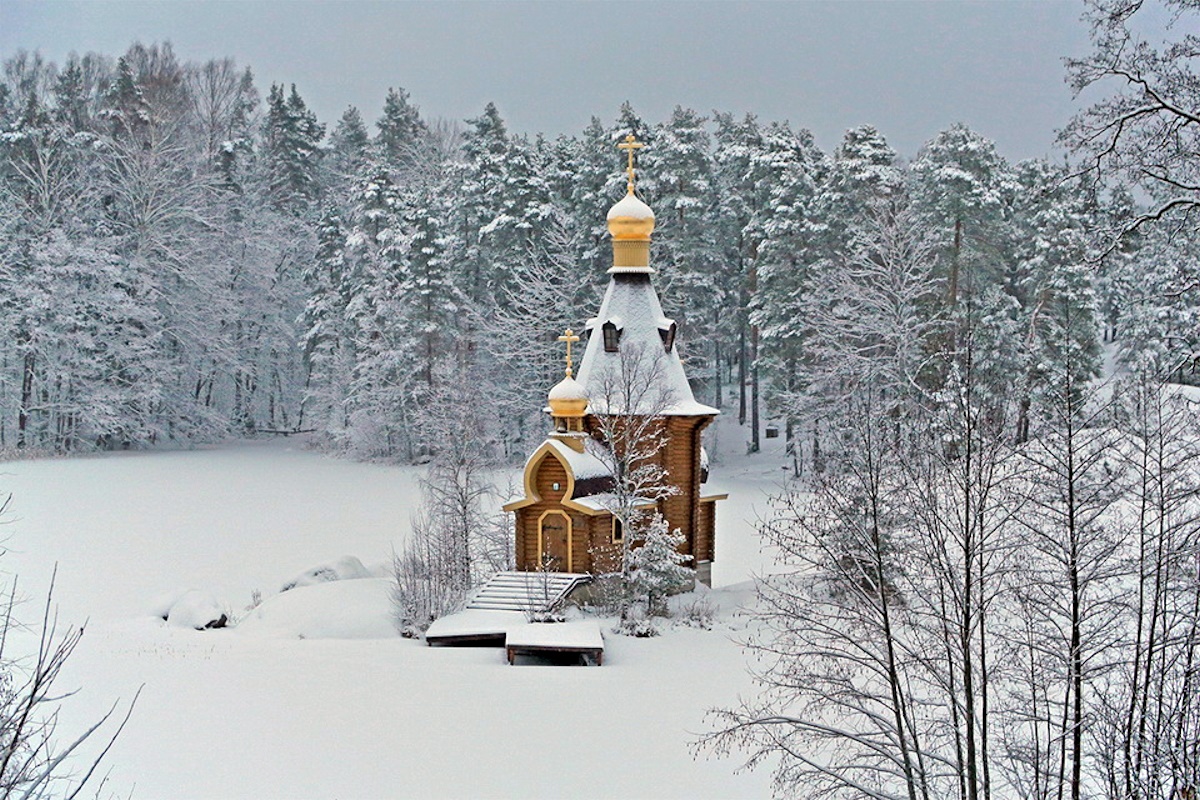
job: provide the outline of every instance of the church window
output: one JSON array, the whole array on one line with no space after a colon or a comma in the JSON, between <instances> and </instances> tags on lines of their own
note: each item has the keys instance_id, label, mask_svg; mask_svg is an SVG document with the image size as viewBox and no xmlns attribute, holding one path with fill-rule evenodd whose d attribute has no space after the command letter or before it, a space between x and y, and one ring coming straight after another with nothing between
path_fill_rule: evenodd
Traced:
<instances>
[{"instance_id":1,"label":"church window","mask_svg":"<svg viewBox=\"0 0 1200 800\"><path fill-rule=\"evenodd\" d=\"M672 321L668 328L660 328L659 332L665 351L669 353L674 345L677 332L677 324Z\"/></svg>"},{"instance_id":2,"label":"church window","mask_svg":"<svg viewBox=\"0 0 1200 800\"><path fill-rule=\"evenodd\" d=\"M602 330L604 342L604 348L606 352L617 352L619 348L619 343L621 335L621 330L614 325L611 321L603 323Z\"/></svg>"},{"instance_id":3,"label":"church window","mask_svg":"<svg viewBox=\"0 0 1200 800\"><path fill-rule=\"evenodd\" d=\"M623 541L623 525L620 519L614 516L612 523L612 542L617 545Z\"/></svg>"}]
</instances>

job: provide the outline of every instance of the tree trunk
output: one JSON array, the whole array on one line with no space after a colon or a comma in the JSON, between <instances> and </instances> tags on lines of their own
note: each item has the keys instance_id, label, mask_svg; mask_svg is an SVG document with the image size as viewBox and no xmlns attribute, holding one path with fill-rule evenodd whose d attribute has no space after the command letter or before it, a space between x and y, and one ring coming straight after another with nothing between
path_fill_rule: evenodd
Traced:
<instances>
[{"instance_id":1,"label":"tree trunk","mask_svg":"<svg viewBox=\"0 0 1200 800\"><path fill-rule=\"evenodd\" d=\"M23 364L21 397L18 412L18 419L17 448L25 448L28 444L28 430L30 415L29 411L32 404L34 377L36 362L35 354L30 352L25 355Z\"/></svg>"},{"instance_id":2,"label":"tree trunk","mask_svg":"<svg viewBox=\"0 0 1200 800\"><path fill-rule=\"evenodd\" d=\"M739 407L738 418L739 426L746 425L747 405L746 384L747 380L746 347L746 334L744 323L739 330L737 365L738 370L737 374L739 393Z\"/></svg>"},{"instance_id":3,"label":"tree trunk","mask_svg":"<svg viewBox=\"0 0 1200 800\"><path fill-rule=\"evenodd\" d=\"M720 343L720 336L714 335L713 339L713 361L712 366L713 384L712 388L715 408L720 409L723 404L722 377L721 372L721 357L722 353ZM719 308L716 314L718 319L714 320L714 333L717 329L720 313Z\"/></svg>"},{"instance_id":4,"label":"tree trunk","mask_svg":"<svg viewBox=\"0 0 1200 800\"><path fill-rule=\"evenodd\" d=\"M962 244L963 224L961 219L955 219L953 247L948 284L948 303L950 307L956 306L958 301L960 272L960 261Z\"/></svg>"},{"instance_id":5,"label":"tree trunk","mask_svg":"<svg viewBox=\"0 0 1200 800\"><path fill-rule=\"evenodd\" d=\"M760 423L759 416L759 383L758 350L758 331L757 326L751 326L751 342L750 346L751 372L751 440L749 452L756 453L760 451L759 432Z\"/></svg>"}]
</instances>

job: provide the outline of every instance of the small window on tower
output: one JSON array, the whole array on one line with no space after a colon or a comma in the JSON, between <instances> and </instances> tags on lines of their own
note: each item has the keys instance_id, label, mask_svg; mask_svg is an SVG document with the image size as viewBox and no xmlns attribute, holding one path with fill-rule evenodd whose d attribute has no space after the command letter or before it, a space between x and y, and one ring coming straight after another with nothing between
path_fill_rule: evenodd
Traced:
<instances>
[{"instance_id":1,"label":"small window on tower","mask_svg":"<svg viewBox=\"0 0 1200 800\"><path fill-rule=\"evenodd\" d=\"M603 324L602 329L604 344L604 348L606 352L617 352L619 348L619 343L621 335L621 330L617 328L615 324L610 321Z\"/></svg>"},{"instance_id":2,"label":"small window on tower","mask_svg":"<svg viewBox=\"0 0 1200 800\"><path fill-rule=\"evenodd\" d=\"M623 526L621 521L618 517L613 517L612 526L612 542L617 545L623 541Z\"/></svg>"},{"instance_id":3,"label":"small window on tower","mask_svg":"<svg viewBox=\"0 0 1200 800\"><path fill-rule=\"evenodd\" d=\"M659 334L664 346L664 350L669 353L674 345L677 332L677 324L672 321L668 328L659 328Z\"/></svg>"}]
</instances>

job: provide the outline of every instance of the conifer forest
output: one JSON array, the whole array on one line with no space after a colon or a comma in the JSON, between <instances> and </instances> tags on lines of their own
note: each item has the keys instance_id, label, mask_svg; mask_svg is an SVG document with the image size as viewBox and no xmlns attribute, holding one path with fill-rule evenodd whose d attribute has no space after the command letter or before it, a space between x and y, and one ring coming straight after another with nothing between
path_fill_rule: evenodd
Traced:
<instances>
[{"instance_id":1,"label":"conifer forest","mask_svg":"<svg viewBox=\"0 0 1200 800\"><path fill-rule=\"evenodd\" d=\"M492 102L467 121L432 116L398 84L372 109L348 107L339 119L318 120L297 84L260 85L251 66L221 57L184 64L163 41L51 63L34 52L7 54L0 80L0 452L70 454L306 432L315 446L356 460L517 466L547 433L541 401L563 372L558 336L595 313L612 261L604 213L626 190L625 160L615 145L631 133L640 141L636 190L657 216L651 261L663 307L679 324L679 346L697 399L744 423L751 453L768 425L787 443L781 488L759 530L786 568L758 582L751 649L757 652L757 696L711 713L694 751L768 763L780 796L895 799L1195 800L1200 788L1200 274L1200 3L1163 0L1176 22L1164 41L1140 35L1141 0L1089 0L1090 53L1066 63L1063 77L1089 102L1061 127L1056 158L1009 162L983 132L959 125L933 131L917 153L896 153L882 129L857 126L824 152L799 119L787 122L677 106L667 119L644 119L631 104L599 110L584 130L552 138L511 130Z\"/></svg>"}]
</instances>

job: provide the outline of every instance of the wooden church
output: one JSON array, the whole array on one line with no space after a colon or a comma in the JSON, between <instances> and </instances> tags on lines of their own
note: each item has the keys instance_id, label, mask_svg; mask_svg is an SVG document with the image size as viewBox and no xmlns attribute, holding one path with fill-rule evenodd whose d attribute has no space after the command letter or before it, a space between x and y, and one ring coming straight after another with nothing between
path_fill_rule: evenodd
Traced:
<instances>
[{"instance_id":1,"label":"wooden church","mask_svg":"<svg viewBox=\"0 0 1200 800\"><path fill-rule=\"evenodd\" d=\"M514 513L517 569L600 574L619 570L624 543L620 509L656 510L687 539L681 550L690 555L699 581L711 585L711 566L715 556L716 502L727 495L704 492L708 463L701 444L701 433L720 412L695 400L678 354L675 322L664 315L651 279L650 240L656 222L652 210L635 195L634 150L642 146L630 136L619 146L628 152L627 194L609 210L606 218L614 252L610 280L598 314L586 322L586 347L575 376L570 345L581 340L570 329L558 340L566 343L566 377L549 391L548 401L555 428L525 463L523 496L503 506ZM614 471L634 470L649 464L659 467L648 471L662 478L643 495L630 496L628 479L618 488Z\"/></svg>"}]
</instances>

